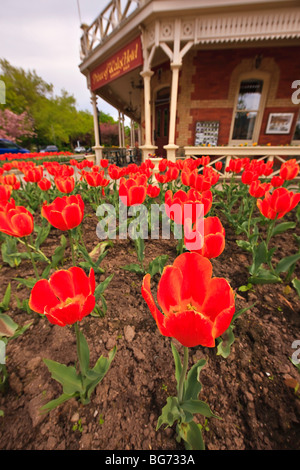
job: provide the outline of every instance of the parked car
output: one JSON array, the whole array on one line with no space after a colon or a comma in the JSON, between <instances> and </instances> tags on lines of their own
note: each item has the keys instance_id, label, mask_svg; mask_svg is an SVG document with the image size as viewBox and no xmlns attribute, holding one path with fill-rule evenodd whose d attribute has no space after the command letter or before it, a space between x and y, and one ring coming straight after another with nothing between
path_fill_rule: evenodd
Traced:
<instances>
[{"instance_id":1,"label":"parked car","mask_svg":"<svg viewBox=\"0 0 300 470\"><path fill-rule=\"evenodd\" d=\"M78 146L74 149L75 153L85 153L86 151L85 147L81 146Z\"/></svg>"},{"instance_id":2,"label":"parked car","mask_svg":"<svg viewBox=\"0 0 300 470\"><path fill-rule=\"evenodd\" d=\"M0 154L11 153L29 153L31 152L27 149L23 148L15 143L9 140L5 139L0 139Z\"/></svg>"},{"instance_id":3,"label":"parked car","mask_svg":"<svg viewBox=\"0 0 300 470\"><path fill-rule=\"evenodd\" d=\"M58 152L58 150L57 146L53 145L49 145L45 147L45 149L40 150L40 153L57 152Z\"/></svg>"}]
</instances>

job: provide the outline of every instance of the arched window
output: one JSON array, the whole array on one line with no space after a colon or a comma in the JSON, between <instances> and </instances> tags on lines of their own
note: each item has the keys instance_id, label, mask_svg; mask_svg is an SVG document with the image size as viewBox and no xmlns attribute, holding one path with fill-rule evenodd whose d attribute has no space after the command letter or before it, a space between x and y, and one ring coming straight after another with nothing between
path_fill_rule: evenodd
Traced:
<instances>
[{"instance_id":1,"label":"arched window","mask_svg":"<svg viewBox=\"0 0 300 470\"><path fill-rule=\"evenodd\" d=\"M239 82L238 91L235 102L231 130L231 144L250 143L257 142L259 135L261 124L263 111L265 106L268 83L268 77L256 76L255 72L252 74L248 74L242 77Z\"/></svg>"}]
</instances>

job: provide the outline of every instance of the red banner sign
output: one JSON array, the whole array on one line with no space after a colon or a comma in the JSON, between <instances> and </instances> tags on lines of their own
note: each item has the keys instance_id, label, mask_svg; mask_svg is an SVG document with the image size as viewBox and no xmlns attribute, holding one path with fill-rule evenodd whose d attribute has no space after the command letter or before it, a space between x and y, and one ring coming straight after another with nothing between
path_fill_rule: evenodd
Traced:
<instances>
[{"instance_id":1,"label":"red banner sign","mask_svg":"<svg viewBox=\"0 0 300 470\"><path fill-rule=\"evenodd\" d=\"M93 91L101 87L141 65L143 64L142 46L140 36L133 41L110 58L104 62L91 72L91 88Z\"/></svg>"}]
</instances>

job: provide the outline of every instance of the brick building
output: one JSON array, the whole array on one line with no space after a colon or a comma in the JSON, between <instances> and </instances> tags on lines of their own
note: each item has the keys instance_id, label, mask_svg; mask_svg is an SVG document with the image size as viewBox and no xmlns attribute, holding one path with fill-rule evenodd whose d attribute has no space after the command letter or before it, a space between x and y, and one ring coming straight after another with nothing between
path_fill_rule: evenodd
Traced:
<instances>
[{"instance_id":1,"label":"brick building","mask_svg":"<svg viewBox=\"0 0 300 470\"><path fill-rule=\"evenodd\" d=\"M119 110L121 119L124 114L139 126L140 144L145 158L150 152L171 159L185 155L185 146L232 146L251 145L265 146L300 145L300 1L294 1L188 0L150 0L130 1L112 0L91 26L82 25L83 33L81 41L82 53L81 72L86 75L95 113L95 133L97 128L96 99L100 96ZM96 152L99 144L96 137Z\"/></svg>"}]
</instances>

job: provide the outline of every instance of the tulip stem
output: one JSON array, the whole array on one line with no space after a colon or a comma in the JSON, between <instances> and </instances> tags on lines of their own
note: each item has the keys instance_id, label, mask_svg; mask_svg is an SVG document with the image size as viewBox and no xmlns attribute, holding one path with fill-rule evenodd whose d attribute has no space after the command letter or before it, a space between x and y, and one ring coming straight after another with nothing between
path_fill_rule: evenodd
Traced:
<instances>
[{"instance_id":1,"label":"tulip stem","mask_svg":"<svg viewBox=\"0 0 300 470\"><path fill-rule=\"evenodd\" d=\"M32 263L36 278L38 281L40 278L40 276L39 276L36 264L32 255L31 249L30 248L26 236L25 238L25 245L30 258Z\"/></svg>"},{"instance_id":2,"label":"tulip stem","mask_svg":"<svg viewBox=\"0 0 300 470\"><path fill-rule=\"evenodd\" d=\"M251 221L254 209L256 200L254 199L253 198L250 210L250 212L248 220L248 231L247 236L250 237L250 231L251 225Z\"/></svg>"},{"instance_id":3,"label":"tulip stem","mask_svg":"<svg viewBox=\"0 0 300 470\"><path fill-rule=\"evenodd\" d=\"M81 354L80 337L80 333L79 329L78 322L75 322L74 325L76 336L77 350L78 362L79 360L80 373L81 383L83 380L83 376L82 359Z\"/></svg>"},{"instance_id":4,"label":"tulip stem","mask_svg":"<svg viewBox=\"0 0 300 470\"><path fill-rule=\"evenodd\" d=\"M71 249L72 261L74 267L76 265L75 258L73 242L72 236L70 230L68 230L69 240L70 245Z\"/></svg>"},{"instance_id":5,"label":"tulip stem","mask_svg":"<svg viewBox=\"0 0 300 470\"><path fill-rule=\"evenodd\" d=\"M182 403L183 399L184 383L188 367L189 352L189 348L184 346L184 355L182 368L180 377L179 381L178 392L178 400L180 404Z\"/></svg>"},{"instance_id":6,"label":"tulip stem","mask_svg":"<svg viewBox=\"0 0 300 470\"><path fill-rule=\"evenodd\" d=\"M32 243L30 244L27 242L27 247L29 247L29 248L42 256L46 262L50 264L51 262L47 256L39 249L35 248ZM26 245L26 244L22 239L18 238L18 241L25 245Z\"/></svg>"}]
</instances>

